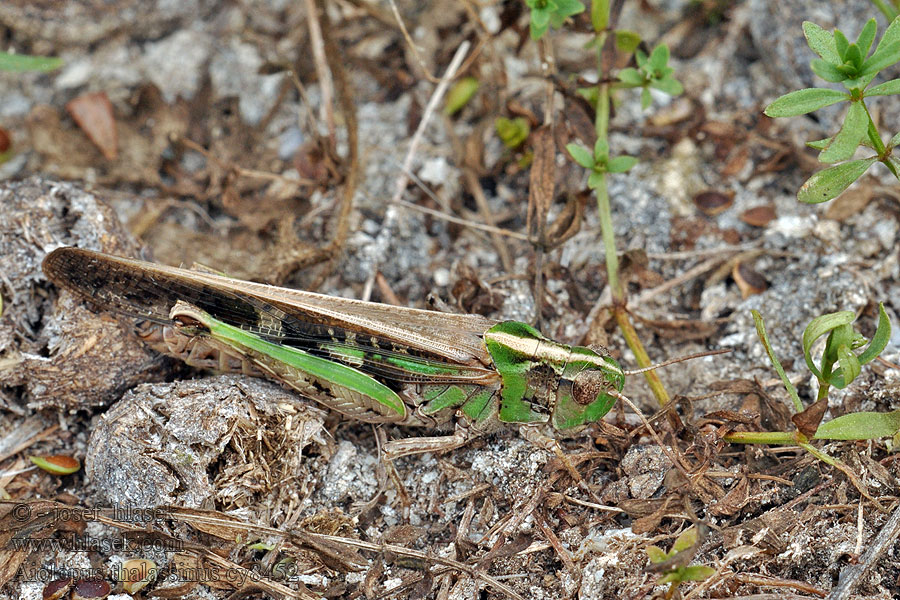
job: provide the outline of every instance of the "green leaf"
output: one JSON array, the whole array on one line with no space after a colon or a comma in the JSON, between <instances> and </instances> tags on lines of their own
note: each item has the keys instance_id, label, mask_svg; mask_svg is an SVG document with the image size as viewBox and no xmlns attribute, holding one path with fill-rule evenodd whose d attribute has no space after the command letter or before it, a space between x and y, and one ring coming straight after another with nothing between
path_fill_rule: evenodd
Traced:
<instances>
[{"instance_id":1,"label":"green leaf","mask_svg":"<svg viewBox=\"0 0 900 600\"><path fill-rule=\"evenodd\" d=\"M776 357L771 347L765 328L764 322L759 312L755 310L750 310L755 323L757 334L767 353L772 364L782 381L791 398L796 412L801 412L804 408L795 389L786 374L781 364Z\"/></svg>"},{"instance_id":2,"label":"green leaf","mask_svg":"<svg viewBox=\"0 0 900 600\"><path fill-rule=\"evenodd\" d=\"M875 86L865 91L864 95L865 97L891 95L900 94L900 79L894 79Z\"/></svg>"},{"instance_id":3,"label":"green leaf","mask_svg":"<svg viewBox=\"0 0 900 600\"><path fill-rule=\"evenodd\" d=\"M861 353L858 358L861 364L866 364L881 354L886 347L890 340L891 334L891 323L882 303L879 303L879 321L874 335L866 350Z\"/></svg>"},{"instance_id":4,"label":"green leaf","mask_svg":"<svg viewBox=\"0 0 900 600\"><path fill-rule=\"evenodd\" d=\"M863 58L860 48L854 44L851 44L845 55L845 62L853 67L853 72L858 72L863 64Z\"/></svg>"},{"instance_id":5,"label":"green leaf","mask_svg":"<svg viewBox=\"0 0 900 600\"><path fill-rule=\"evenodd\" d=\"M672 549L673 553L681 552L691 547L696 544L699 537L699 533L696 527L692 526L685 530L678 536L673 544Z\"/></svg>"},{"instance_id":6,"label":"green leaf","mask_svg":"<svg viewBox=\"0 0 900 600\"><path fill-rule=\"evenodd\" d=\"M658 44L652 51L648 61L650 66L655 70L666 68L669 58L669 47L665 44Z\"/></svg>"},{"instance_id":7,"label":"green leaf","mask_svg":"<svg viewBox=\"0 0 900 600\"><path fill-rule=\"evenodd\" d=\"M609 156L609 145L607 141L604 137L598 137L593 148L593 155L595 163L598 162L607 160Z\"/></svg>"},{"instance_id":8,"label":"green leaf","mask_svg":"<svg viewBox=\"0 0 900 600\"><path fill-rule=\"evenodd\" d=\"M633 53L640 43L641 42L641 38L639 34L635 32L627 30L615 30L615 39L616 47L622 52L626 54Z\"/></svg>"},{"instance_id":9,"label":"green leaf","mask_svg":"<svg viewBox=\"0 0 900 600\"><path fill-rule=\"evenodd\" d=\"M826 81L834 83L840 82L846 80L848 76L835 65L822 59L815 59L810 62L810 69L818 76Z\"/></svg>"},{"instance_id":10,"label":"green leaf","mask_svg":"<svg viewBox=\"0 0 900 600\"><path fill-rule=\"evenodd\" d=\"M848 162L817 172L802 185L797 196L799 201L812 204L824 202L835 198L861 176L878 158L873 157Z\"/></svg>"},{"instance_id":11,"label":"green leaf","mask_svg":"<svg viewBox=\"0 0 900 600\"><path fill-rule=\"evenodd\" d=\"M681 83L676 79L672 77L667 77L650 82L650 87L657 89L671 96L677 96L683 93L684 89Z\"/></svg>"},{"instance_id":12,"label":"green leaf","mask_svg":"<svg viewBox=\"0 0 900 600\"><path fill-rule=\"evenodd\" d=\"M587 169L592 169L595 163L593 154L586 148L575 143L571 143L566 145L567 150L577 164Z\"/></svg>"},{"instance_id":13,"label":"green leaf","mask_svg":"<svg viewBox=\"0 0 900 600\"><path fill-rule=\"evenodd\" d=\"M656 546L650 546L645 549L649 558L652 563L659 563L663 562L668 558L668 554L663 550Z\"/></svg>"},{"instance_id":14,"label":"green leaf","mask_svg":"<svg viewBox=\"0 0 900 600\"><path fill-rule=\"evenodd\" d=\"M831 142L832 138L828 137L821 140L812 141L806 142L807 146L814 149L821 150L825 149Z\"/></svg>"},{"instance_id":15,"label":"green leaf","mask_svg":"<svg viewBox=\"0 0 900 600\"><path fill-rule=\"evenodd\" d=\"M55 57L47 57L13 54L4 52L0 52L0 71L15 72L37 71L42 72L48 72L60 68L63 64L63 60Z\"/></svg>"},{"instance_id":16,"label":"green leaf","mask_svg":"<svg viewBox=\"0 0 900 600\"><path fill-rule=\"evenodd\" d=\"M537 25L533 19L531 20L530 25L530 36L532 40L538 40L546 33L549 28L549 15L547 15L547 23L543 25ZM532 13L533 16L535 13Z\"/></svg>"},{"instance_id":17,"label":"green leaf","mask_svg":"<svg viewBox=\"0 0 900 600\"><path fill-rule=\"evenodd\" d=\"M868 54L874 40L877 30L877 24L875 19L871 18L865 25L858 36L855 44L860 48L864 56Z\"/></svg>"},{"instance_id":18,"label":"green leaf","mask_svg":"<svg viewBox=\"0 0 900 600\"><path fill-rule=\"evenodd\" d=\"M866 412L852 413L838 417L820 425L815 434L813 439L840 440L857 440L874 439L893 436L900 430L900 409L888 413Z\"/></svg>"},{"instance_id":19,"label":"green leaf","mask_svg":"<svg viewBox=\"0 0 900 600\"><path fill-rule=\"evenodd\" d=\"M819 160L824 163L834 163L851 158L858 147L862 139L866 136L869 119L865 108L861 102L852 102L846 115L840 131L833 137L830 145L818 155Z\"/></svg>"},{"instance_id":20,"label":"green leaf","mask_svg":"<svg viewBox=\"0 0 900 600\"><path fill-rule=\"evenodd\" d=\"M591 0L591 21L595 34L605 30L608 26L610 9L609 4L609 0Z\"/></svg>"},{"instance_id":21,"label":"green leaf","mask_svg":"<svg viewBox=\"0 0 900 600\"><path fill-rule=\"evenodd\" d=\"M688 566L681 570L681 581L702 581L709 578L716 573L716 569L705 565L695 565L691 566Z\"/></svg>"},{"instance_id":22,"label":"green leaf","mask_svg":"<svg viewBox=\"0 0 900 600\"><path fill-rule=\"evenodd\" d=\"M900 132L899 132L893 136L889 142L889 146L893 148L899 144L900 144Z\"/></svg>"},{"instance_id":23,"label":"green leaf","mask_svg":"<svg viewBox=\"0 0 900 600\"><path fill-rule=\"evenodd\" d=\"M599 97L599 91L597 86L594 86L586 88L578 88L576 92L579 96L583 98L589 103L592 108L596 110L597 105Z\"/></svg>"},{"instance_id":24,"label":"green leaf","mask_svg":"<svg viewBox=\"0 0 900 600\"><path fill-rule=\"evenodd\" d=\"M645 80L641 72L636 69L628 67L630 68L625 68L619 71L617 75L618 79L630 87L638 87L644 85Z\"/></svg>"},{"instance_id":25,"label":"green leaf","mask_svg":"<svg viewBox=\"0 0 900 600\"><path fill-rule=\"evenodd\" d=\"M809 46L816 54L826 61L833 63L837 63L841 62L835 48L835 43L832 35L821 27L809 21L805 21L802 25L803 30Z\"/></svg>"},{"instance_id":26,"label":"green leaf","mask_svg":"<svg viewBox=\"0 0 900 600\"><path fill-rule=\"evenodd\" d=\"M610 173L621 173L630 170L638 161L637 157L627 156L617 156L609 160L607 166L607 171Z\"/></svg>"},{"instance_id":27,"label":"green leaf","mask_svg":"<svg viewBox=\"0 0 900 600\"><path fill-rule=\"evenodd\" d=\"M838 55L843 62L848 62L847 54L850 44L845 35L841 31L836 29L833 35L834 44Z\"/></svg>"},{"instance_id":28,"label":"green leaf","mask_svg":"<svg viewBox=\"0 0 900 600\"><path fill-rule=\"evenodd\" d=\"M900 41L900 17L896 17L889 25L876 47L876 53L883 47L889 46L894 43Z\"/></svg>"},{"instance_id":29,"label":"green leaf","mask_svg":"<svg viewBox=\"0 0 900 600\"><path fill-rule=\"evenodd\" d=\"M849 99L849 94L836 90L821 88L807 88L788 93L775 100L764 109L764 114L774 118L798 116Z\"/></svg>"},{"instance_id":30,"label":"green leaf","mask_svg":"<svg viewBox=\"0 0 900 600\"><path fill-rule=\"evenodd\" d=\"M651 106L652 102L652 96L648 87L643 87L641 94L641 102L642 110L645 110Z\"/></svg>"},{"instance_id":31,"label":"green leaf","mask_svg":"<svg viewBox=\"0 0 900 600\"><path fill-rule=\"evenodd\" d=\"M819 316L812 320L805 329L802 338L802 344L804 357L808 367L820 382L824 381L825 377L821 371L815 366L811 354L811 349L816 340L826 334L830 334L834 330L843 325L847 325L853 322L856 314L851 311L840 311Z\"/></svg>"},{"instance_id":32,"label":"green leaf","mask_svg":"<svg viewBox=\"0 0 900 600\"><path fill-rule=\"evenodd\" d=\"M585 7L580 0L556 0L557 7L554 13L563 19L580 13L584 11Z\"/></svg>"},{"instance_id":33,"label":"green leaf","mask_svg":"<svg viewBox=\"0 0 900 600\"><path fill-rule=\"evenodd\" d=\"M513 119L509 119L504 117L498 117L495 121L495 128L500 138L506 147L512 149L516 149L524 143L530 133L530 125L527 119L523 117L517 117Z\"/></svg>"},{"instance_id":34,"label":"green leaf","mask_svg":"<svg viewBox=\"0 0 900 600\"><path fill-rule=\"evenodd\" d=\"M600 188L605 185L605 172L593 172L588 178L588 185L590 189L596 189Z\"/></svg>"},{"instance_id":35,"label":"green leaf","mask_svg":"<svg viewBox=\"0 0 900 600\"><path fill-rule=\"evenodd\" d=\"M831 377L829 383L839 389L843 389L858 376L861 371L861 366L857 357L846 345L840 345L837 349L837 356L840 372Z\"/></svg>"},{"instance_id":36,"label":"green leaf","mask_svg":"<svg viewBox=\"0 0 900 600\"><path fill-rule=\"evenodd\" d=\"M444 111L446 115L453 115L462 109L471 99L480 86L479 81L473 77L464 77L455 83L448 94L445 109Z\"/></svg>"},{"instance_id":37,"label":"green leaf","mask_svg":"<svg viewBox=\"0 0 900 600\"><path fill-rule=\"evenodd\" d=\"M644 68L648 62L648 58L646 54L640 49L636 49L635 54L635 60L637 65L640 70L644 70Z\"/></svg>"},{"instance_id":38,"label":"green leaf","mask_svg":"<svg viewBox=\"0 0 900 600\"><path fill-rule=\"evenodd\" d=\"M550 22L551 11L545 8L543 9L536 9L532 10L531 15L531 22L533 26L546 28Z\"/></svg>"},{"instance_id":39,"label":"green leaf","mask_svg":"<svg viewBox=\"0 0 900 600\"><path fill-rule=\"evenodd\" d=\"M873 55L863 63L859 73L860 76L869 76L877 73L888 66L900 61L900 40L882 48L880 47Z\"/></svg>"}]
</instances>

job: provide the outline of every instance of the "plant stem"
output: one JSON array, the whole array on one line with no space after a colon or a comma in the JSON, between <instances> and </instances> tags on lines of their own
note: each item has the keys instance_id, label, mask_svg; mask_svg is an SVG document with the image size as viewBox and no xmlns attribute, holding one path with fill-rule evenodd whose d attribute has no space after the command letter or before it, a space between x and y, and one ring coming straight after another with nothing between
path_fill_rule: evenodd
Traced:
<instances>
[{"instance_id":1,"label":"plant stem","mask_svg":"<svg viewBox=\"0 0 900 600\"><path fill-rule=\"evenodd\" d=\"M602 239L603 238L608 281L613 299L612 314L622 332L627 344L634 354L638 367L643 368L651 365L649 357L641 342L625 308L626 304L625 291L619 277L619 265L612 221L606 174L603 174L599 185L595 188ZM613 39L606 30L598 34L598 73L600 82L598 89L595 123L595 129L598 138L608 142L608 133L610 113L610 86L607 82L607 65L612 61L605 61L604 51ZM671 399L655 371L648 371L643 374L660 406L665 406Z\"/></svg>"},{"instance_id":2,"label":"plant stem","mask_svg":"<svg viewBox=\"0 0 900 600\"><path fill-rule=\"evenodd\" d=\"M884 157L881 161L891 172L900 181L900 173L895 165L885 157L886 148L883 142L864 102L861 102L868 119L867 135L879 157Z\"/></svg>"},{"instance_id":3,"label":"plant stem","mask_svg":"<svg viewBox=\"0 0 900 600\"><path fill-rule=\"evenodd\" d=\"M612 313L624 337L627 344L635 356L636 361L641 368L650 366L651 362L630 320L627 312L624 305L615 305L612 309ZM670 401L670 397L656 372L647 370L644 375L647 382L660 406L664 406Z\"/></svg>"},{"instance_id":4,"label":"plant stem","mask_svg":"<svg viewBox=\"0 0 900 600\"><path fill-rule=\"evenodd\" d=\"M605 252L605 259L609 284L613 298L613 305L625 305L624 291L618 276L619 272L619 267L611 215L611 211L607 186L607 175L602 173L602 184L595 188L600 226Z\"/></svg>"},{"instance_id":5,"label":"plant stem","mask_svg":"<svg viewBox=\"0 0 900 600\"><path fill-rule=\"evenodd\" d=\"M735 432L725 435L722 439L727 442L732 443L761 444L782 444L791 445L800 443L794 432Z\"/></svg>"},{"instance_id":6,"label":"plant stem","mask_svg":"<svg viewBox=\"0 0 900 600\"><path fill-rule=\"evenodd\" d=\"M894 7L890 6L883 0L871 0L872 4L873 4L882 12L889 22L893 20L897 16L898 12Z\"/></svg>"},{"instance_id":7,"label":"plant stem","mask_svg":"<svg viewBox=\"0 0 900 600\"><path fill-rule=\"evenodd\" d=\"M817 393L816 402L824 398L827 398L830 386L827 382L819 380L819 388Z\"/></svg>"}]
</instances>

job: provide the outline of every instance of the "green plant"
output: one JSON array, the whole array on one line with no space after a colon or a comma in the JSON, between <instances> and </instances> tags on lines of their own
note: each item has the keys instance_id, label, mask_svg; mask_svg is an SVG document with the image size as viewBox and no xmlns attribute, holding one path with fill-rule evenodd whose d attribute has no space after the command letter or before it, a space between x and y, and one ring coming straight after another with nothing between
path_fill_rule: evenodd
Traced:
<instances>
[{"instance_id":1,"label":"green plant","mask_svg":"<svg viewBox=\"0 0 900 600\"><path fill-rule=\"evenodd\" d=\"M474 95L480 86L480 82L475 77L464 77L455 83L448 95L444 111L447 116L453 115L465 107Z\"/></svg>"},{"instance_id":2,"label":"green plant","mask_svg":"<svg viewBox=\"0 0 900 600\"><path fill-rule=\"evenodd\" d=\"M762 317L756 310L752 311L758 335L774 367L791 398L796 413L791 418L798 431L788 432L735 432L722 437L725 441L734 443L797 444L821 460L844 471L863 494L868 496L848 467L810 444L811 440L862 440L896 436L900 433L900 410L885 413L860 412L843 415L824 423L821 422L828 407L828 390L832 387L843 388L859 375L861 366L877 357L885 348L891 336L891 325L883 306L879 303L879 322L872 340L868 341L851 326L855 313L844 311L823 315L815 319L806 327L802 339L805 362L820 383L816 401L808 407L804 407L797 392L774 353L768 338ZM817 368L811 352L815 341L827 334L825 347Z\"/></svg>"},{"instance_id":3,"label":"green plant","mask_svg":"<svg viewBox=\"0 0 900 600\"><path fill-rule=\"evenodd\" d=\"M656 546L649 546L646 550L654 570L659 571L663 575L655 582L659 585L669 583L669 588L665 597L672 598L681 582L692 581L703 581L716 573L715 569L705 565L692 565L688 564L699 548L700 542L700 536L697 527L692 526L681 533L673 544L671 550L667 552Z\"/></svg>"},{"instance_id":4,"label":"green plant","mask_svg":"<svg viewBox=\"0 0 900 600\"><path fill-rule=\"evenodd\" d=\"M524 0L530 10L530 35L533 40L538 40L546 33L549 27L559 29L567 18L585 11L584 5L578 0Z\"/></svg>"},{"instance_id":5,"label":"green plant","mask_svg":"<svg viewBox=\"0 0 900 600\"><path fill-rule=\"evenodd\" d=\"M513 150L522 145L527 139L531 130L528 120L523 117L518 117L511 119L504 117L498 117L495 121L495 128L500 139L508 149Z\"/></svg>"},{"instance_id":6,"label":"green plant","mask_svg":"<svg viewBox=\"0 0 900 600\"><path fill-rule=\"evenodd\" d=\"M656 89L674 97L684 92L682 84L673 77L674 69L668 66L669 50L665 44L655 46L649 57L638 48L635 52L635 58L638 68L623 68L617 75L624 88L642 88L641 103L643 109L647 109L651 103L650 87Z\"/></svg>"},{"instance_id":7,"label":"green plant","mask_svg":"<svg viewBox=\"0 0 900 600\"><path fill-rule=\"evenodd\" d=\"M641 88L642 107L647 108L650 103L650 87L672 95L682 94L683 87L673 76L673 69L668 66L669 50L665 45L657 45L648 56L637 48L640 38L633 32L610 29L610 6L608 0L599 0L591 4L591 22L596 35L590 46L596 49L598 62L598 84L578 91L595 109L594 128L597 139L592 150L578 144L569 144L565 147L576 163L589 170L588 186L596 194L601 233L604 243L606 269L613 300L611 312L640 367L649 366L651 362L630 320L626 307L625 289L619 278L619 266L607 184L607 174L625 172L637 164L637 158L625 155L610 157L608 133L611 101L613 92L620 89ZM634 51L637 68L623 68L614 79L610 74L616 52L628 52ZM664 406L670 398L656 373L648 370L644 375L659 404Z\"/></svg>"},{"instance_id":8,"label":"green plant","mask_svg":"<svg viewBox=\"0 0 900 600\"><path fill-rule=\"evenodd\" d=\"M900 180L900 159L892 155L893 149L900 141L900 133L895 134L885 145L864 100L877 96L900 95L900 79L894 79L872 87L868 87L880 71L900 61L900 16L891 22L873 52L869 55L877 30L874 18L867 23L853 44L838 28L832 34L812 22L804 22L803 28L809 47L820 57L809 64L816 75L828 82L842 84L848 92L827 88L810 88L794 91L779 98L765 108L764 113L771 117L785 117L802 115L839 102L848 102L849 106L840 129L833 137L807 143L811 147L820 150L819 160L825 164L842 163L816 173L805 182L798 193L798 200L808 203L818 203L834 199L876 162L884 164L896 178ZM875 151L875 155L862 159L850 160L860 145Z\"/></svg>"}]
</instances>

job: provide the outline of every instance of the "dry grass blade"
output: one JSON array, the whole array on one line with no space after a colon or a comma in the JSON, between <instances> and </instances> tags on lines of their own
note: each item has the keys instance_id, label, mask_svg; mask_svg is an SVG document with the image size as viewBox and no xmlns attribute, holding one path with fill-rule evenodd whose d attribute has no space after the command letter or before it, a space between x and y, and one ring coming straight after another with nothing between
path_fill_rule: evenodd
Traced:
<instances>
[{"instance_id":1,"label":"dry grass blade","mask_svg":"<svg viewBox=\"0 0 900 600\"><path fill-rule=\"evenodd\" d=\"M529 185L529 201L527 217L527 228L533 242L540 245L546 243L544 239L547 215L553 200L555 185L555 159L556 153L551 129L545 126L534 131L531 137L534 156L530 172Z\"/></svg>"}]
</instances>

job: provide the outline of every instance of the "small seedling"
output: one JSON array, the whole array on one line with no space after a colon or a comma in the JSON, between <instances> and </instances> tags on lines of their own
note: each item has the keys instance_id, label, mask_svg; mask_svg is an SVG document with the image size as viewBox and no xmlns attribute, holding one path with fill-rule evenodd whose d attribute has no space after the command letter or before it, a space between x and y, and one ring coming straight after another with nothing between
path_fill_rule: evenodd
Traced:
<instances>
[{"instance_id":1,"label":"small seedling","mask_svg":"<svg viewBox=\"0 0 900 600\"><path fill-rule=\"evenodd\" d=\"M646 550L651 562L651 570L663 573L656 583L660 585L668 583L669 588L664 597L672 598L680 584L687 581L703 581L716 573L715 569L705 565L689 565L700 546L700 533L696 527L692 526L681 533L673 544L671 550L667 552L656 546L649 546Z\"/></svg>"},{"instance_id":2,"label":"small seedling","mask_svg":"<svg viewBox=\"0 0 900 600\"><path fill-rule=\"evenodd\" d=\"M465 77L456 82L448 94L444 112L446 115L451 116L462 110L474 96L480 85L478 79L471 77Z\"/></svg>"},{"instance_id":3,"label":"small seedling","mask_svg":"<svg viewBox=\"0 0 900 600\"><path fill-rule=\"evenodd\" d=\"M829 387L844 388L859 375L861 366L877 357L885 348L890 338L891 326L883 305L879 303L879 322L874 335L870 342L852 328L855 313L844 311L820 316L809 324L803 334L803 348L807 364L820 383L816 402L808 407L804 407L795 388L789 379L771 347L761 315L756 310L752 311L758 335L774 367L790 396L795 410L792 420L798 431L790 432L736 432L723 436L724 440L732 443L797 444L821 460L843 471L865 497L869 497L850 469L844 464L811 445L811 440L863 440L897 436L900 431L900 410L885 413L871 412L859 412L843 415L821 424L828 406L827 395ZM811 353L815 341L827 333L825 349L817 368Z\"/></svg>"},{"instance_id":4,"label":"small seedling","mask_svg":"<svg viewBox=\"0 0 900 600\"><path fill-rule=\"evenodd\" d=\"M638 68L623 68L617 75L623 88L642 88L641 100L642 108L646 110L651 104L652 100L650 91L651 87L672 96L683 94L683 86L673 75L674 69L668 66L669 50L665 44L655 46L649 57L638 48L635 52L635 58Z\"/></svg>"},{"instance_id":5,"label":"small seedling","mask_svg":"<svg viewBox=\"0 0 900 600\"><path fill-rule=\"evenodd\" d=\"M585 11L584 5L578 0L525 0L526 5L531 9L530 22L530 35L533 40L539 40L551 26L555 29L560 28L567 18Z\"/></svg>"},{"instance_id":6,"label":"small seedling","mask_svg":"<svg viewBox=\"0 0 900 600\"><path fill-rule=\"evenodd\" d=\"M782 96L766 107L765 114L771 117L786 117L803 115L824 107L846 101L849 105L840 130L832 137L807 143L810 147L820 150L819 160L825 164L842 163L816 173L802 185L798 193L798 200L808 203L821 203L835 198L860 177L876 162L884 164L896 178L900 180L900 159L892 155L893 149L900 141L900 133L895 134L885 145L866 105L866 99L879 96L900 95L900 79L894 79L869 88L876 74L900 61L900 16L891 22L873 52L869 55L877 31L876 20L870 19L852 44L840 29L830 33L814 23L804 21L803 28L809 47L820 57L809 64L816 75L831 83L841 83L847 91L824 88L810 88L798 90ZM860 146L874 150L875 154L866 158L850 160Z\"/></svg>"}]
</instances>

